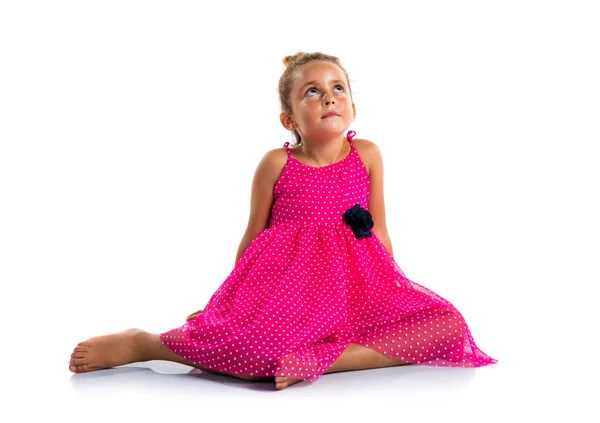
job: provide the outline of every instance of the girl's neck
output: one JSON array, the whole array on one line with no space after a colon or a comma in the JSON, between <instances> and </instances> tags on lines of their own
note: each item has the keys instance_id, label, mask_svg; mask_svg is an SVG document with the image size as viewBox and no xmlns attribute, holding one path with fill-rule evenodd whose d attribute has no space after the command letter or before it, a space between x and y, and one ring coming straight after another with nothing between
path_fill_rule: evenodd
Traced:
<instances>
[{"instance_id":1,"label":"girl's neck","mask_svg":"<svg viewBox=\"0 0 600 423\"><path fill-rule=\"evenodd\" d=\"M298 151L301 156L316 164L316 166L326 166L334 163L344 158L349 153L350 146L343 135L332 139L322 140L304 139Z\"/></svg>"}]
</instances>

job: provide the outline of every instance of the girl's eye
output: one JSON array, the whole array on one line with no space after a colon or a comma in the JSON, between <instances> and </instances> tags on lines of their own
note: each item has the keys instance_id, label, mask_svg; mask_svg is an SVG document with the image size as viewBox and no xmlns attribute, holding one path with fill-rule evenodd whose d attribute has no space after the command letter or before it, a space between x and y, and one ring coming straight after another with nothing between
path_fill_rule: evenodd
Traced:
<instances>
[{"instance_id":1,"label":"girl's eye","mask_svg":"<svg viewBox=\"0 0 600 423\"><path fill-rule=\"evenodd\" d=\"M312 87L307 90L305 94L311 96L315 95L319 93L318 89L314 87ZM336 92L344 92L344 87L340 85L336 85L333 89L338 91Z\"/></svg>"}]
</instances>

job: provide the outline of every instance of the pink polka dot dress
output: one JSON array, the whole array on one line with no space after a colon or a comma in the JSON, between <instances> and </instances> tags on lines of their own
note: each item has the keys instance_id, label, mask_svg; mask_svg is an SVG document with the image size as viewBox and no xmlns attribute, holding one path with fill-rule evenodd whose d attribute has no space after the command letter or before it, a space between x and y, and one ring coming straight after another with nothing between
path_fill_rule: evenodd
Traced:
<instances>
[{"instance_id":1,"label":"pink polka dot dress","mask_svg":"<svg viewBox=\"0 0 600 423\"><path fill-rule=\"evenodd\" d=\"M352 150L344 159L323 167L308 166L293 157L287 143L288 160L274 188L274 198L269 225L251 242L230 274L212 296L201 314L180 327L161 334L160 339L170 350L201 367L222 372L253 376L288 376L295 379L316 381L327 371L350 343L359 344L391 357L415 364L458 367L478 367L497 362L477 347L461 313L445 299L406 277L392 256L374 232L360 232L343 216L357 204L364 210L368 209L370 189L367 171L355 148L350 130L347 137Z\"/></svg>"}]
</instances>

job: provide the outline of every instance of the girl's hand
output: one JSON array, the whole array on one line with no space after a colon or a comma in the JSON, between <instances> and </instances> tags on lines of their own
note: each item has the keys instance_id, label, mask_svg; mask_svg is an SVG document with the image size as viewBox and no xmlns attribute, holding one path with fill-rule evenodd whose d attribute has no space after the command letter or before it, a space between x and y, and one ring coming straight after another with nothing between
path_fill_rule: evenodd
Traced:
<instances>
[{"instance_id":1,"label":"girl's hand","mask_svg":"<svg viewBox=\"0 0 600 423\"><path fill-rule=\"evenodd\" d=\"M203 310L199 310L193 313L188 316L187 315L186 321L188 321L192 320L197 316L203 312Z\"/></svg>"}]
</instances>

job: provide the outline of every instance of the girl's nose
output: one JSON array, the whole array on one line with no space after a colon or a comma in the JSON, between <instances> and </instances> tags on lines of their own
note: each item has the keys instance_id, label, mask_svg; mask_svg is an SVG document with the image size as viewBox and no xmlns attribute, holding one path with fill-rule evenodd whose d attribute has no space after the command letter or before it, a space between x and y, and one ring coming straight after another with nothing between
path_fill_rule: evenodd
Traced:
<instances>
[{"instance_id":1,"label":"girl's nose","mask_svg":"<svg viewBox=\"0 0 600 423\"><path fill-rule=\"evenodd\" d=\"M325 95L324 100L324 104L326 105L335 104L335 102L332 97L328 96L330 95Z\"/></svg>"}]
</instances>

